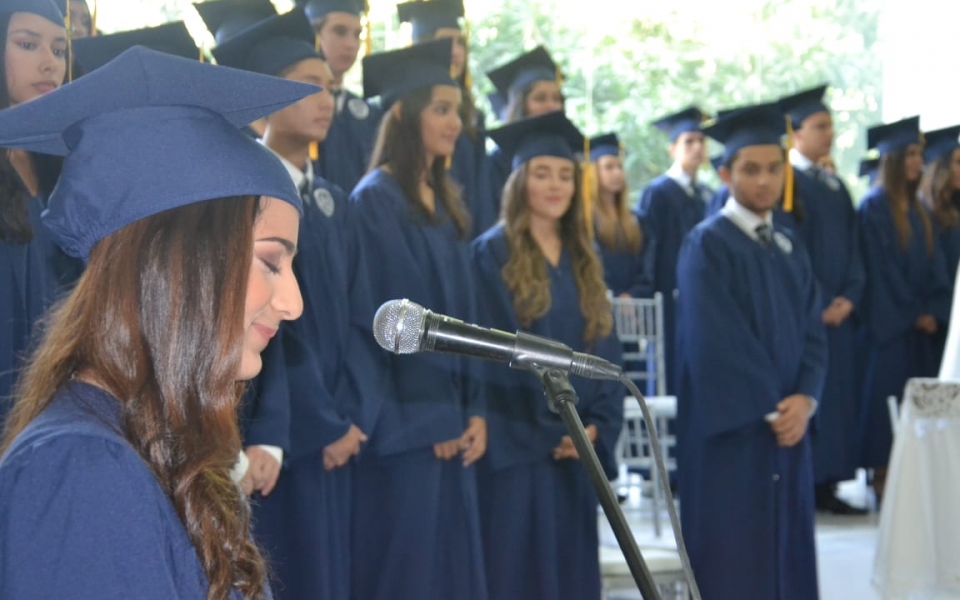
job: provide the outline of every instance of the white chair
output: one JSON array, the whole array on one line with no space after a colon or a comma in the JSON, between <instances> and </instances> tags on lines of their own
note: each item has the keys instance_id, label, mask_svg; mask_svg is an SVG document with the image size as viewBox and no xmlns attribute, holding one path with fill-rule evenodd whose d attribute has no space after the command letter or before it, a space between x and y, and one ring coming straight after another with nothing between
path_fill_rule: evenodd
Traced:
<instances>
[{"instance_id":1,"label":"white chair","mask_svg":"<svg viewBox=\"0 0 960 600\"><path fill-rule=\"evenodd\" d=\"M641 554L659 592L662 600L686 600L689 596L678 551L674 548L640 547ZM602 583L602 597L606 600L612 590L637 590L636 585L625 559L619 548L600 546L600 560Z\"/></svg>"},{"instance_id":2,"label":"white chair","mask_svg":"<svg viewBox=\"0 0 960 600\"><path fill-rule=\"evenodd\" d=\"M676 415L676 397L666 395L666 377L662 295L658 293L651 299L612 299L616 333L624 347L625 372L646 394L647 404L653 416L660 447L668 473L676 470L676 460L669 457L669 449L676 445L676 437L670 433L669 424ZM656 537L661 535L661 505L665 499L664 486L656 469L651 444L651 439L638 402L632 395L625 399L623 428L616 453L620 462L620 479L627 481L628 468L649 470L651 481L652 517Z\"/></svg>"}]
</instances>

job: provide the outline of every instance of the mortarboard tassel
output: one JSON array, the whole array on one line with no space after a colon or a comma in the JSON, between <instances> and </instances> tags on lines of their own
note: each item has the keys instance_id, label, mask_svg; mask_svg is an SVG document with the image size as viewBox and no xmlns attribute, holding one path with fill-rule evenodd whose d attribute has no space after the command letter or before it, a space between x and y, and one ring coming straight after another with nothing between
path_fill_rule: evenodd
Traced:
<instances>
[{"instance_id":1,"label":"mortarboard tassel","mask_svg":"<svg viewBox=\"0 0 960 600\"><path fill-rule=\"evenodd\" d=\"M365 29L364 48L365 56L369 56L372 52L372 21L371 21L368 7L364 15L365 25Z\"/></svg>"},{"instance_id":2,"label":"mortarboard tassel","mask_svg":"<svg viewBox=\"0 0 960 600\"><path fill-rule=\"evenodd\" d=\"M319 141L312 141L309 146L309 158L312 162L316 162L319 158Z\"/></svg>"},{"instance_id":3,"label":"mortarboard tassel","mask_svg":"<svg viewBox=\"0 0 960 600\"><path fill-rule=\"evenodd\" d=\"M315 33L314 47L315 51L322 54L321 49L321 41L319 33L317 33L316 35Z\"/></svg>"},{"instance_id":4,"label":"mortarboard tassel","mask_svg":"<svg viewBox=\"0 0 960 600\"><path fill-rule=\"evenodd\" d=\"M782 207L784 211L789 213L793 213L794 197L794 169L788 157L786 161L785 184ZM785 116L787 133L786 142L787 151L792 148L793 142L793 133L794 133L791 116Z\"/></svg>"},{"instance_id":5,"label":"mortarboard tassel","mask_svg":"<svg viewBox=\"0 0 960 600\"><path fill-rule=\"evenodd\" d=\"M558 87L562 89L564 81L564 78L562 73L559 68L557 66L555 76L556 74L556 80Z\"/></svg>"},{"instance_id":6,"label":"mortarboard tassel","mask_svg":"<svg viewBox=\"0 0 960 600\"><path fill-rule=\"evenodd\" d=\"M468 89L472 90L473 86L473 81L469 66L469 58L470 54L469 50L470 44L470 27L469 22L464 15L464 44L466 49L465 56L466 58L464 68L464 86Z\"/></svg>"},{"instance_id":7,"label":"mortarboard tassel","mask_svg":"<svg viewBox=\"0 0 960 600\"><path fill-rule=\"evenodd\" d=\"M95 36L98 35L97 26L98 0L93 0L93 9L91 17L91 36Z\"/></svg>"},{"instance_id":8,"label":"mortarboard tassel","mask_svg":"<svg viewBox=\"0 0 960 600\"><path fill-rule=\"evenodd\" d=\"M69 1L65 3L66 9L64 17L65 28L67 47L67 82L71 82L73 79L73 64L72 41L72 29L69 6Z\"/></svg>"},{"instance_id":9,"label":"mortarboard tassel","mask_svg":"<svg viewBox=\"0 0 960 600\"><path fill-rule=\"evenodd\" d=\"M593 166L590 160L590 138L584 135L581 190L581 194L583 201L584 217L588 236L591 241L594 237L592 203L593 178L594 174L593 170Z\"/></svg>"}]
</instances>

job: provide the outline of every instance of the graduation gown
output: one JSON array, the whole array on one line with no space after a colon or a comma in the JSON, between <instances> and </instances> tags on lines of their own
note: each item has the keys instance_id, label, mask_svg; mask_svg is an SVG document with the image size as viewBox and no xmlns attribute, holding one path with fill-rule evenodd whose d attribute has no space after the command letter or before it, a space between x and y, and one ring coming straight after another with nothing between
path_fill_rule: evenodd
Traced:
<instances>
[{"instance_id":1,"label":"graduation gown","mask_svg":"<svg viewBox=\"0 0 960 600\"><path fill-rule=\"evenodd\" d=\"M326 180L342 189L346 194L350 192L367 171L382 117L380 109L347 90L342 89L342 97L337 97L337 109L325 140L320 144L319 157L315 164L318 173Z\"/></svg>"},{"instance_id":2,"label":"graduation gown","mask_svg":"<svg viewBox=\"0 0 960 600\"><path fill-rule=\"evenodd\" d=\"M815 277L821 289L821 311L840 295L851 301L856 309L860 310L865 283L865 274L860 252L855 210L849 193L837 177L826 173L819 179L807 172L795 169L797 195L804 207L805 218L798 228L798 233L809 255ZM819 405L816 426L812 434L816 483L831 483L853 478L859 465L859 422L861 411L861 375L857 358L857 341L858 317L852 314L840 327L826 327L829 351L829 361L824 389Z\"/></svg>"},{"instance_id":3,"label":"graduation gown","mask_svg":"<svg viewBox=\"0 0 960 600\"><path fill-rule=\"evenodd\" d=\"M471 216L471 238L475 238L493 225L500 218L496 208L491 201L490 178L490 169L485 147L486 137L482 112L477 114L476 140L465 131L458 137L451 160L450 175L461 187L464 199Z\"/></svg>"},{"instance_id":4,"label":"graduation gown","mask_svg":"<svg viewBox=\"0 0 960 600\"><path fill-rule=\"evenodd\" d=\"M651 239L651 235L643 231L642 245L639 251L633 252L628 249L607 249L600 240L596 237L596 248L603 264L605 284L615 297L625 293L634 298L651 298L654 293L653 275L655 262L654 250L655 244Z\"/></svg>"},{"instance_id":5,"label":"graduation gown","mask_svg":"<svg viewBox=\"0 0 960 600\"><path fill-rule=\"evenodd\" d=\"M122 416L119 402L102 390L76 380L63 385L47 408L17 438L0 461L0 581L0 598L136 598L144 600L201 599L207 596L208 583L194 547L172 503L138 453L121 434ZM230 598L238 600L242 597L236 590Z\"/></svg>"},{"instance_id":6,"label":"graduation gown","mask_svg":"<svg viewBox=\"0 0 960 600\"><path fill-rule=\"evenodd\" d=\"M549 410L536 375L510 369L503 365L484 363L488 410L488 451L480 466L480 507L490 598L600 599L600 585L596 498L583 466L576 460L553 460L551 452L568 432L560 418ZM614 333L588 346L583 342L584 322L579 305L579 296L569 255L565 251L558 266L547 265L550 281L551 305L549 313L532 324L528 331L562 342L577 350L594 353L616 363L622 363L621 347ZM480 294L480 325L512 332L520 328L510 295L500 274L509 257L503 226L499 224L472 243L472 256ZM580 400L577 409L585 426L595 425L599 433L595 447L608 478L616 476L617 464L614 449L622 427L624 392L618 382L572 379Z\"/></svg>"},{"instance_id":7,"label":"graduation gown","mask_svg":"<svg viewBox=\"0 0 960 600\"><path fill-rule=\"evenodd\" d=\"M348 217L346 195L337 187L318 177L306 192L297 250L293 265L304 302L304 313L295 321L282 323L280 334L264 353L264 370L258 381L260 407L275 413L287 409L285 437L267 438L268 423L254 424L254 443L280 445L285 440L285 466L271 495L259 499L254 509L256 538L271 559L276 598L321 600L349 598L352 464L327 472L323 466L323 448L345 435L351 424L349 414L359 388L366 382L375 380L369 345L357 344L348 348L351 337L351 301L362 305L368 298L365 274L357 268L359 248L349 248L344 233ZM353 377L358 373L366 375L358 381Z\"/></svg>"},{"instance_id":8,"label":"graduation gown","mask_svg":"<svg viewBox=\"0 0 960 600\"><path fill-rule=\"evenodd\" d=\"M925 313L936 317L941 329L948 323L951 297L945 257L941 246L935 243L933 255L928 255L923 225L917 208L911 208L909 214L912 236L906 249L901 247L891 215L889 197L880 186L871 188L860 204L857 210L867 282L863 305L865 327L862 337L865 355L862 466L869 468L884 467L888 464L892 441L892 432L886 398L894 395L901 401L906 381L912 377L936 377L939 370L942 349L936 336L926 335L915 328L916 319Z\"/></svg>"},{"instance_id":9,"label":"graduation gown","mask_svg":"<svg viewBox=\"0 0 960 600\"><path fill-rule=\"evenodd\" d=\"M939 242L943 250L947 268L947 274L950 281L954 281L960 262L960 225L948 228L940 228L939 238Z\"/></svg>"},{"instance_id":10,"label":"graduation gown","mask_svg":"<svg viewBox=\"0 0 960 600\"><path fill-rule=\"evenodd\" d=\"M678 345L680 349L678 411L679 478L682 491L682 528L695 575L704 598L754 600L809 600L818 598L814 530L814 487L809 434L793 447L781 449L764 415L776 410L776 404L791 394L821 395L827 362L825 333L820 317L820 302L806 251L790 231L775 224L775 242L765 249L722 214L710 218L690 233L679 257Z\"/></svg>"},{"instance_id":11,"label":"graduation gown","mask_svg":"<svg viewBox=\"0 0 960 600\"><path fill-rule=\"evenodd\" d=\"M474 467L464 468L460 460L440 461L433 456L433 444L460 438L471 416L485 417L485 409L471 362L456 356L433 353L394 355L381 351L383 379L378 393L364 392L358 423L372 438L357 464L354 487L353 556L364 558L353 563L352 592L354 599L399 598L484 600L487 596L483 568L476 483ZM351 195L350 235L365 248L360 269L368 274L373 307L392 299L407 298L431 310L475 322L475 297L466 241L460 241L455 227L440 205L430 219L411 205L392 176L379 168L366 175ZM372 314L365 321L372 329Z\"/></svg>"},{"instance_id":12,"label":"graduation gown","mask_svg":"<svg viewBox=\"0 0 960 600\"><path fill-rule=\"evenodd\" d=\"M32 198L27 207L33 238L26 244L0 242L0 330L0 420L1 427L8 410L17 372L31 345L41 332L34 331L34 324L44 316L49 308L66 293L82 272L82 263L64 253L56 244L40 217L45 207L45 197Z\"/></svg>"},{"instance_id":13,"label":"graduation gown","mask_svg":"<svg viewBox=\"0 0 960 600\"><path fill-rule=\"evenodd\" d=\"M636 207L636 213L640 216L644 232L648 232L652 239L651 251L653 262L653 290L663 294L665 363L667 380L666 387L668 394L676 394L676 348L675 344L676 318L674 291L677 287L677 262L680 249L685 237L705 216L705 203L711 192L706 187L698 184L695 195L688 194L677 182L666 175L661 175L652 181L642 193Z\"/></svg>"},{"instance_id":14,"label":"graduation gown","mask_svg":"<svg viewBox=\"0 0 960 600\"><path fill-rule=\"evenodd\" d=\"M495 147L488 156L488 175L490 198L492 205L492 212L496 217L495 221L499 219L501 211L502 194L507 181L513 170L512 165L512 157L503 152L499 147Z\"/></svg>"}]
</instances>

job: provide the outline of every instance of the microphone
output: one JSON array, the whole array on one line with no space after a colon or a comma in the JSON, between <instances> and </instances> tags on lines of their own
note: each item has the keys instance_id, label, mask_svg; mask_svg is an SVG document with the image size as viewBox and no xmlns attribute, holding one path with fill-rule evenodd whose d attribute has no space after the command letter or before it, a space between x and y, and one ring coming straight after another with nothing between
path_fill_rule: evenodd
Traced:
<instances>
[{"instance_id":1,"label":"microphone","mask_svg":"<svg viewBox=\"0 0 960 600\"><path fill-rule=\"evenodd\" d=\"M395 354L409 354L423 351L455 354L506 363L512 368L524 370L545 369L556 369L590 379L619 380L622 368L602 358L575 351L563 344L550 339L518 331L514 334L498 330L485 328L432 312L407 299L386 301L378 310L374 318L373 331L378 344L386 350Z\"/></svg>"}]
</instances>

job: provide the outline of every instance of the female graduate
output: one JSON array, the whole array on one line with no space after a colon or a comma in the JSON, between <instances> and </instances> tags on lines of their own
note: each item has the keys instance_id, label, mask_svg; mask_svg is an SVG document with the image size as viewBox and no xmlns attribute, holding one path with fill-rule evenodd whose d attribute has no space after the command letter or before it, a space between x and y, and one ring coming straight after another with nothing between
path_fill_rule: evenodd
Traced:
<instances>
[{"instance_id":1,"label":"female graduate","mask_svg":"<svg viewBox=\"0 0 960 600\"><path fill-rule=\"evenodd\" d=\"M480 296L480 324L508 331L523 329L618 363L622 357L619 343L612 331L612 317L600 260L595 253L585 221L574 148L582 148L582 136L561 112L515 122L490 134L512 158L514 169L505 189L502 222L472 243L472 257ZM601 591L598 555L597 500L560 417L549 411L536 376L495 365L486 370L490 446L479 472L484 549L491 598L597 599ZM609 477L617 473L614 449L622 424L624 395L618 383L577 379L575 383L580 399L577 409Z\"/></svg>"},{"instance_id":2,"label":"female graduate","mask_svg":"<svg viewBox=\"0 0 960 600\"><path fill-rule=\"evenodd\" d=\"M441 599L486 599L473 464L486 452L486 424L479 389L468 371L472 364L460 358L438 354L391 355L379 352L383 364L364 376L386 373L378 394L364 394L360 426L371 438L355 469L354 550L352 593L359 600L396 598ZM369 275L372 303L375 307L391 299L407 298L431 310L474 322L474 295L468 255L469 215L444 166L461 132L459 86L450 76L451 42L448 38L364 58L365 96L379 96L386 111L378 137L372 169L351 193L351 236L365 248L361 269ZM367 324L369 333L372 313L356 320Z\"/></svg>"},{"instance_id":3,"label":"female graduate","mask_svg":"<svg viewBox=\"0 0 960 600\"><path fill-rule=\"evenodd\" d=\"M487 160L485 144L486 140L484 115L475 105L468 65L468 52L466 36L460 26L460 21L464 16L463 0L431 0L410 2L398 5L398 14L401 22L411 22L413 42L419 43L449 36L453 41L452 75L460 86L462 98L460 113L463 129L455 148L450 166L452 178L461 186L464 199L470 211L473 225L471 237L475 237L494 224L498 216L489 200L490 194Z\"/></svg>"},{"instance_id":4,"label":"female graduate","mask_svg":"<svg viewBox=\"0 0 960 600\"><path fill-rule=\"evenodd\" d=\"M249 507L228 473L240 449L236 410L243 381L254 377L261 368L260 354L283 320L298 318L303 306L290 263L296 250L301 201L283 166L271 154L239 131L240 126L316 92L317 87L205 65L136 47L100 69L47 96L0 113L0 145L65 156L63 172L42 219L67 254L87 260L87 267L71 294L54 311L20 384L0 449L0 547L17 549L0 560L0 596L7 598L170 598L249 599L270 597L263 560L249 536Z\"/></svg>"},{"instance_id":5,"label":"female graduate","mask_svg":"<svg viewBox=\"0 0 960 600\"><path fill-rule=\"evenodd\" d=\"M355 253L345 247L346 197L340 189L314 174L309 155L310 143L323 140L331 122L335 102L327 89L333 77L325 61L314 49L312 28L301 11L295 10L281 16L272 17L239 34L212 50L219 64L321 85L325 89L267 117L263 142L286 167L305 202L297 255L292 264L304 299L303 317L283 326L280 337L264 354L264 373L258 380L245 441L250 462L247 479L263 496L254 508L255 536L268 555L276 583L275 598L345 599L350 597L350 516L352 467L350 460L366 437L349 416L352 383L347 363L357 372L372 371L361 346L348 349L351 303L363 302L366 295ZM285 409L289 412L286 431L275 432L260 426ZM286 468L279 473L282 455L286 449Z\"/></svg>"},{"instance_id":6,"label":"female graduate","mask_svg":"<svg viewBox=\"0 0 960 600\"><path fill-rule=\"evenodd\" d=\"M505 104L505 123L509 124L523 118L564 110L564 100L561 77L558 67L544 47L540 46L487 73L499 96ZM512 158L496 148L489 155L489 182L495 214L501 214L500 203L504 186L512 171Z\"/></svg>"},{"instance_id":7,"label":"female graduate","mask_svg":"<svg viewBox=\"0 0 960 600\"><path fill-rule=\"evenodd\" d=\"M960 125L925 133L926 145L924 155L926 164L920 187L920 198L933 217L939 233L939 243L944 250L947 267L947 274L950 281L954 280L960 260L960 144L957 139L960 134Z\"/></svg>"},{"instance_id":8,"label":"female graduate","mask_svg":"<svg viewBox=\"0 0 960 600\"><path fill-rule=\"evenodd\" d=\"M867 279L864 302L866 367L864 387L864 429L863 466L873 470L873 484L878 500L882 498L893 435L886 403L889 396L901 398L907 380L912 377L937 376L940 360L935 347L936 333L946 325L951 298L943 251L936 242L932 219L916 197L924 160L918 117L868 129L868 146L879 150L881 162L876 185L868 191L858 207L858 222Z\"/></svg>"},{"instance_id":9,"label":"female graduate","mask_svg":"<svg viewBox=\"0 0 960 600\"><path fill-rule=\"evenodd\" d=\"M365 0L298 0L298 5L302 5L316 32L320 50L333 74L335 82L333 90L336 102L334 119L324 143L320 146L318 159L315 164L320 174L348 194L364 175L369 164L381 116L381 110L343 87L344 76L355 65L360 48L363 29L361 18L365 11Z\"/></svg>"},{"instance_id":10,"label":"female graduate","mask_svg":"<svg viewBox=\"0 0 960 600\"><path fill-rule=\"evenodd\" d=\"M629 298L651 297L653 293L651 275L652 264L645 267L643 258L650 258L652 254L643 254L644 235L637 217L630 209L619 139L614 132L593 138L590 142L590 160L595 173L593 196L598 200L594 209L595 232L604 270L604 277L608 288L615 296Z\"/></svg>"},{"instance_id":11,"label":"female graduate","mask_svg":"<svg viewBox=\"0 0 960 600\"><path fill-rule=\"evenodd\" d=\"M75 279L79 271L79 264L62 253L52 240L39 219L60 170L60 159L18 150L0 151L0 289L0 422L2 426L19 361L19 355L26 349L33 326L64 287ZM0 110L25 103L60 87L66 75L67 40L63 17L53 0L16 0L0 5Z\"/></svg>"}]
</instances>

